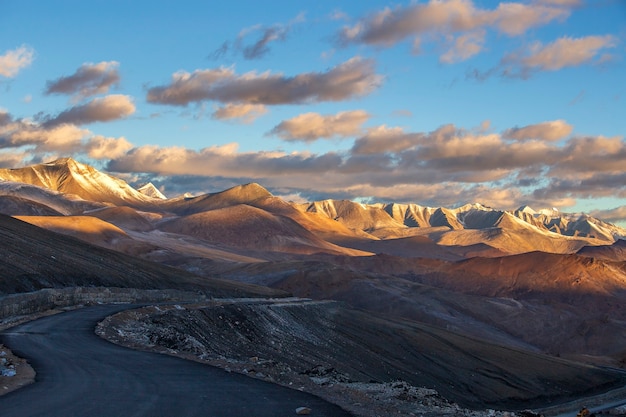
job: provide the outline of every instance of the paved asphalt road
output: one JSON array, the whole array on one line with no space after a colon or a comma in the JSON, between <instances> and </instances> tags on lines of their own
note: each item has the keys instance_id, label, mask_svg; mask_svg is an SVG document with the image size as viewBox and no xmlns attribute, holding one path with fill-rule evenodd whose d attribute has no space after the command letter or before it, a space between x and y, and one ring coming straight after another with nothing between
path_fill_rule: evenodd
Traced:
<instances>
[{"instance_id":1,"label":"paved asphalt road","mask_svg":"<svg viewBox=\"0 0 626 417\"><path fill-rule=\"evenodd\" d=\"M111 344L93 333L97 322L106 316L129 307L120 305L90 307L43 318L5 331L0 337L0 341L19 355L28 359L37 373L36 383L0 397L0 417L10 417L137 416L272 417L294 416L296 408L303 406L312 408L311 416L345 417L351 415L337 407L311 395L197 363L159 354L136 351Z\"/></svg>"}]
</instances>

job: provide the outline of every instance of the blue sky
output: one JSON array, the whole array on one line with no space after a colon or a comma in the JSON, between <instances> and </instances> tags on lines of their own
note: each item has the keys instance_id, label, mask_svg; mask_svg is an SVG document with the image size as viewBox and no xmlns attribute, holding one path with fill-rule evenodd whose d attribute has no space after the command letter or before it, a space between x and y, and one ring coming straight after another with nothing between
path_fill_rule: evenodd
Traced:
<instances>
[{"instance_id":1,"label":"blue sky","mask_svg":"<svg viewBox=\"0 0 626 417\"><path fill-rule=\"evenodd\" d=\"M167 196L218 191L242 183L256 181L277 195L296 200L335 198L454 206L473 201L508 210L523 204L593 213L611 221L626 220L626 68L626 2L605 0L521 0L508 2L459 0L396 2L273 2L271 7L259 2L153 1L148 8L143 2L0 0L0 166L17 167L69 155L138 184L152 180Z\"/></svg>"}]
</instances>

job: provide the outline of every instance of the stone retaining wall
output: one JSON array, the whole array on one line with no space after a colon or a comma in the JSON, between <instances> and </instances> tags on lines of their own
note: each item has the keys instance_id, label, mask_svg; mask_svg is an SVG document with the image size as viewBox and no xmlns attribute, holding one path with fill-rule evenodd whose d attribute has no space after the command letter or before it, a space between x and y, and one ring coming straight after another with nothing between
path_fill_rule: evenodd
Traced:
<instances>
[{"instance_id":1,"label":"stone retaining wall","mask_svg":"<svg viewBox=\"0 0 626 417\"><path fill-rule=\"evenodd\" d=\"M207 296L201 293L172 290L149 290L126 288L96 287L69 287L58 289L44 289L28 293L11 294L0 298L0 320L10 317L26 315L38 313L53 309L91 303L122 303L169 302L173 301L182 302L198 302L207 300Z\"/></svg>"}]
</instances>

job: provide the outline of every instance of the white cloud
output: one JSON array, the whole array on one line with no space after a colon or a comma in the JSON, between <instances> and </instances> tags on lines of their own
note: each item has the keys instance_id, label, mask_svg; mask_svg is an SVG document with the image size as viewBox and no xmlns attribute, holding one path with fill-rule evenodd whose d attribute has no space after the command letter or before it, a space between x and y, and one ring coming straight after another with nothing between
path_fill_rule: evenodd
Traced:
<instances>
[{"instance_id":1,"label":"white cloud","mask_svg":"<svg viewBox=\"0 0 626 417\"><path fill-rule=\"evenodd\" d=\"M352 149L352 154L368 154L397 153L412 148L417 145L424 135L420 133L406 133L402 128L396 127L390 128L384 125L370 129L363 137L357 139Z\"/></svg>"},{"instance_id":2,"label":"white cloud","mask_svg":"<svg viewBox=\"0 0 626 417\"><path fill-rule=\"evenodd\" d=\"M510 36L518 36L523 34L533 27L542 26L547 24L555 20L562 20L569 16L570 12L569 9L562 7L554 7L535 3L528 4L512 2L500 2L496 10L488 13L488 21L496 26L499 31Z\"/></svg>"},{"instance_id":3,"label":"white cloud","mask_svg":"<svg viewBox=\"0 0 626 417\"><path fill-rule=\"evenodd\" d=\"M124 138L110 138L97 135L90 131L70 123L65 123L50 125L40 123L25 119L15 119L5 112L0 112L0 153L11 156L14 161L17 154L23 159L29 158L36 159L53 154L64 156L75 154L85 154L94 159L107 159L121 157L133 147L131 143Z\"/></svg>"},{"instance_id":4,"label":"white cloud","mask_svg":"<svg viewBox=\"0 0 626 417\"><path fill-rule=\"evenodd\" d=\"M214 101L222 103L275 105L280 104L295 104L331 101L340 101L368 94L380 86L383 78L375 73L373 60L355 57L322 73L304 73L293 76L286 76L279 74L250 72L238 76L232 68L224 68L197 70L192 73L181 71L172 75L171 82L167 85L149 88L146 100L151 103L183 106L204 101Z\"/></svg>"},{"instance_id":5,"label":"white cloud","mask_svg":"<svg viewBox=\"0 0 626 417\"><path fill-rule=\"evenodd\" d=\"M86 63L80 66L72 75L61 77L55 80L48 81L45 94L64 94L73 95L76 100L83 99L94 95L107 93L111 86L117 85L120 81L120 77L118 69L119 63L115 61L104 61L96 64L92 63Z\"/></svg>"},{"instance_id":6,"label":"white cloud","mask_svg":"<svg viewBox=\"0 0 626 417\"><path fill-rule=\"evenodd\" d=\"M593 62L603 50L617 47L617 38L611 35L604 36L589 36L580 38L562 37L547 45L537 42L526 50L518 51L507 55L502 59L501 68L504 76L528 78L535 71L554 71L569 67L574 67ZM607 60L605 55L601 60Z\"/></svg>"},{"instance_id":7,"label":"white cloud","mask_svg":"<svg viewBox=\"0 0 626 417\"><path fill-rule=\"evenodd\" d=\"M45 126L55 126L61 124L76 124L81 125L96 122L107 122L127 117L133 114L136 108L130 96L124 95L110 95L100 98L96 98L84 104L75 106L62 112L53 118L48 118L45 123Z\"/></svg>"},{"instance_id":8,"label":"white cloud","mask_svg":"<svg viewBox=\"0 0 626 417\"><path fill-rule=\"evenodd\" d=\"M89 131L70 124L65 124L49 128L44 128L37 125L25 123L21 123L14 127L18 127L9 136L9 142L5 143L5 147L10 147L15 148L27 145L35 145L36 152L47 152L52 151L72 153L81 143L82 139L90 135Z\"/></svg>"},{"instance_id":9,"label":"white cloud","mask_svg":"<svg viewBox=\"0 0 626 417\"><path fill-rule=\"evenodd\" d=\"M9 78L15 77L21 69L28 67L34 59L34 55L35 53L33 49L27 46L22 46L12 50L8 50L2 55L0 55L0 75Z\"/></svg>"},{"instance_id":10,"label":"white cloud","mask_svg":"<svg viewBox=\"0 0 626 417\"><path fill-rule=\"evenodd\" d=\"M368 113L362 110L340 112L335 115L323 115L316 113L305 113L288 120L283 121L272 129L269 133L280 137L288 141L300 141L311 142L322 138L343 137L347 137L355 135L361 132L362 126L370 117Z\"/></svg>"},{"instance_id":11,"label":"white cloud","mask_svg":"<svg viewBox=\"0 0 626 417\"><path fill-rule=\"evenodd\" d=\"M221 120L240 119L245 123L250 123L267 112L268 111L266 106L259 104L234 104L230 103L215 110L212 116L214 119Z\"/></svg>"},{"instance_id":12,"label":"white cloud","mask_svg":"<svg viewBox=\"0 0 626 417\"><path fill-rule=\"evenodd\" d=\"M503 136L507 138L519 140L540 139L542 140L553 141L559 140L564 138L571 134L573 127L563 120L555 120L527 126L508 129L503 132Z\"/></svg>"},{"instance_id":13,"label":"white cloud","mask_svg":"<svg viewBox=\"0 0 626 417\"><path fill-rule=\"evenodd\" d=\"M546 25L554 21L562 21L570 15L571 2L561 2L557 4L509 2L500 2L495 9L490 9L477 7L472 0L431 0L426 3L418 3L414 2L409 5L393 8L388 7L362 19L350 26L345 26L338 34L339 43L343 45L352 44L364 44L382 47L390 47L409 38L413 40L413 54L420 53L423 49L424 40L431 40L449 42L449 39L455 39L453 43L440 58L441 62L452 63L463 61L481 52L484 48L486 30L491 30L511 36L520 36L532 28Z\"/></svg>"},{"instance_id":14,"label":"white cloud","mask_svg":"<svg viewBox=\"0 0 626 417\"><path fill-rule=\"evenodd\" d=\"M134 147L130 142L123 137L117 138L111 138L100 136L94 136L88 140L84 147L87 154L90 158L97 159L113 159L121 157Z\"/></svg>"}]
</instances>

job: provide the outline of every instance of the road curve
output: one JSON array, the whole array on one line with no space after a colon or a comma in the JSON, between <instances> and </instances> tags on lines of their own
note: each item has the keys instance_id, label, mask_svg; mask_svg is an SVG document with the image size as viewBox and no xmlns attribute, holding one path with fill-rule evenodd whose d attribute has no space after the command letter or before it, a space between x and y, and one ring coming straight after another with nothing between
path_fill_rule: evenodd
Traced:
<instances>
[{"instance_id":1,"label":"road curve","mask_svg":"<svg viewBox=\"0 0 626 417\"><path fill-rule=\"evenodd\" d=\"M348 412L315 396L206 365L160 354L137 351L114 345L95 335L94 329L97 322L107 316L130 307L118 305L104 305L81 309L43 318L9 329L0 335L0 341L20 356L28 359L37 373L35 383L0 397L0 413L2 417L44 416L48 417L89 416L147 416L260 417L296 416L296 408L304 406L313 409L312 416L344 417L351 416Z\"/></svg>"}]
</instances>

